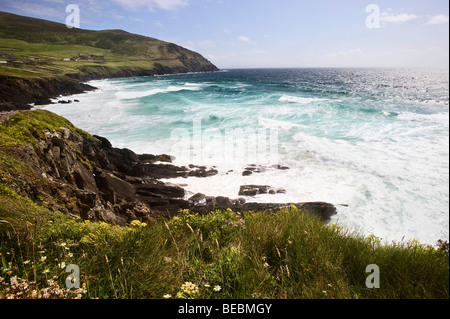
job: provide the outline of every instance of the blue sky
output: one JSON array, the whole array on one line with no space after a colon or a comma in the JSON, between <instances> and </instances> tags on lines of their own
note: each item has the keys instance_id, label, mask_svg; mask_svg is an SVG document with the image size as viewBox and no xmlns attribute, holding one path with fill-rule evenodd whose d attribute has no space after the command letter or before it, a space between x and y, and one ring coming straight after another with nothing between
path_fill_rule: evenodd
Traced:
<instances>
[{"instance_id":1,"label":"blue sky","mask_svg":"<svg viewBox=\"0 0 450 319\"><path fill-rule=\"evenodd\" d=\"M0 10L65 23L68 14L65 10L68 4L76 4L80 7L81 28L97 30L104 29L121 29L175 43L199 52L221 68L284 67L448 67L449 53L449 2L445 0L308 0L155 0L24 0L0 0ZM365 21L371 13L365 12L368 4L375 4L379 7L380 28L368 28Z\"/></svg>"}]
</instances>

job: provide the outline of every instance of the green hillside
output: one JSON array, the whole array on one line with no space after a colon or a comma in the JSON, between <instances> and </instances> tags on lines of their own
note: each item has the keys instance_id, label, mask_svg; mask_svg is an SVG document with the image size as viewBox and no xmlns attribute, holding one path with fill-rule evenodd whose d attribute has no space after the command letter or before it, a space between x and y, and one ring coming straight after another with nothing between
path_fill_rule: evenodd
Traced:
<instances>
[{"instance_id":1,"label":"green hillside","mask_svg":"<svg viewBox=\"0 0 450 319\"><path fill-rule=\"evenodd\" d=\"M64 24L0 12L0 58L2 62L0 70L0 75L33 76L63 75L83 79L113 76L122 73L126 68L135 72L175 73L208 71L218 71L216 67L198 53L183 48L177 45L152 38L133 34L120 30L93 31L73 28L69 29Z\"/></svg>"},{"instance_id":2,"label":"green hillside","mask_svg":"<svg viewBox=\"0 0 450 319\"><path fill-rule=\"evenodd\" d=\"M50 104L50 99L62 95L81 93L94 88L79 82L97 79L138 76L148 76L179 73L219 71L216 66L199 54L174 44L120 30L111 30L97 31L69 28L59 23L0 12L0 111L19 109L29 109L31 104Z\"/></svg>"}]
</instances>

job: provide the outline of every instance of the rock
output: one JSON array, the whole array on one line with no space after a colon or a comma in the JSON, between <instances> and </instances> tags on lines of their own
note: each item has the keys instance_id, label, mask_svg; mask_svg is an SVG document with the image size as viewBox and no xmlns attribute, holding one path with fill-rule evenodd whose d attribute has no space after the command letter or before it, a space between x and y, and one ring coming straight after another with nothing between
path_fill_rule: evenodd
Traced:
<instances>
[{"instance_id":1,"label":"rock","mask_svg":"<svg viewBox=\"0 0 450 319\"><path fill-rule=\"evenodd\" d=\"M239 196L250 196L252 197L261 194L272 194L283 193L287 192L285 190L280 188L276 189L266 185L262 186L258 185L243 185L242 187L241 185L239 192Z\"/></svg>"},{"instance_id":2,"label":"rock","mask_svg":"<svg viewBox=\"0 0 450 319\"><path fill-rule=\"evenodd\" d=\"M78 188L92 193L96 193L99 191L98 190L95 179L91 171L83 164L79 162L75 162L74 169L73 173L75 182Z\"/></svg>"},{"instance_id":3,"label":"rock","mask_svg":"<svg viewBox=\"0 0 450 319\"><path fill-rule=\"evenodd\" d=\"M58 103L61 104L68 104L72 103L72 100L59 100Z\"/></svg>"},{"instance_id":4,"label":"rock","mask_svg":"<svg viewBox=\"0 0 450 319\"><path fill-rule=\"evenodd\" d=\"M135 186L136 190L136 194L143 196L149 196L160 195L164 198L182 198L185 196L185 192L183 188L176 186L172 186L162 183L157 183L150 185L142 184L144 185Z\"/></svg>"},{"instance_id":5,"label":"rock","mask_svg":"<svg viewBox=\"0 0 450 319\"><path fill-rule=\"evenodd\" d=\"M215 199L217 206L218 209L226 209L233 206L233 204L231 200L227 197L219 196L220 197L216 197Z\"/></svg>"},{"instance_id":6,"label":"rock","mask_svg":"<svg viewBox=\"0 0 450 319\"><path fill-rule=\"evenodd\" d=\"M283 170L289 170L290 168L286 166L276 165L271 166L276 169Z\"/></svg>"},{"instance_id":7,"label":"rock","mask_svg":"<svg viewBox=\"0 0 450 319\"><path fill-rule=\"evenodd\" d=\"M242 174L242 176L249 176L253 174L254 173L263 173L267 171L271 167L258 166L254 164L252 164L245 168L245 169ZM271 168L281 170L288 170L289 168L290 167L278 165L272 165Z\"/></svg>"},{"instance_id":8,"label":"rock","mask_svg":"<svg viewBox=\"0 0 450 319\"><path fill-rule=\"evenodd\" d=\"M158 162L163 162L172 163L172 157L166 154L159 155L143 154L142 155L138 155L139 160L145 163L149 163L152 164Z\"/></svg>"},{"instance_id":9,"label":"rock","mask_svg":"<svg viewBox=\"0 0 450 319\"><path fill-rule=\"evenodd\" d=\"M321 219L326 220L337 213L336 208L335 206L329 203L321 202L310 202L308 203L301 203L296 205L296 206L304 211L320 217Z\"/></svg>"},{"instance_id":10,"label":"rock","mask_svg":"<svg viewBox=\"0 0 450 319\"><path fill-rule=\"evenodd\" d=\"M200 203L205 201L206 197L206 195L201 193L198 193L189 198L189 202L190 201L196 204Z\"/></svg>"},{"instance_id":11,"label":"rock","mask_svg":"<svg viewBox=\"0 0 450 319\"><path fill-rule=\"evenodd\" d=\"M243 176L249 176L253 174L253 172L248 170L247 170L243 172L242 175Z\"/></svg>"}]
</instances>

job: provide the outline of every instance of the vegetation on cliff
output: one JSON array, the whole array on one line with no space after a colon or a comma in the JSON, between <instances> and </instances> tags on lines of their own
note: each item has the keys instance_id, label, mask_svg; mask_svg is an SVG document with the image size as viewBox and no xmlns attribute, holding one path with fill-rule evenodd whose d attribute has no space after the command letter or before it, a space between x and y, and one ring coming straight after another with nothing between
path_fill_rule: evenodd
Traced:
<instances>
[{"instance_id":1,"label":"vegetation on cliff","mask_svg":"<svg viewBox=\"0 0 450 319\"><path fill-rule=\"evenodd\" d=\"M49 97L56 97L60 94L79 93L90 88L77 86L79 80L84 81L105 78L193 72L218 71L217 67L199 54L176 45L152 38L129 33L121 30L115 30L93 31L73 28L69 29L63 24L11 14L4 12L0 12L0 60L4 62L0 67L0 107L6 108L7 103L24 108L29 103L44 103L43 99L38 99L32 94L46 93L46 89L41 87L43 82L53 81L52 85L60 81L63 87L59 89L59 94L52 91L48 92L47 103ZM20 88L4 82L12 80L30 83L28 89L13 90ZM31 95L25 102L21 95ZM13 100L15 96L19 97L18 101Z\"/></svg>"},{"instance_id":2,"label":"vegetation on cliff","mask_svg":"<svg viewBox=\"0 0 450 319\"><path fill-rule=\"evenodd\" d=\"M212 206L204 206L201 215L195 211L198 207L183 199L182 189L154 182L142 187L142 174L146 175L146 182L152 181L150 174L191 174L177 167L150 163L162 160L164 156L138 156L130 151L114 149L106 139L92 136L78 129L65 119L46 111L22 111L0 116L0 298L210 298L214 299L311 298L449 298L449 267L448 244L440 242L435 246L427 246L414 241L399 243L384 243L379 238L351 233L340 227L324 222L320 215L294 205L268 211L240 210L246 206L231 206L239 209L216 209ZM366 267L375 264L380 268L380 288L368 288ZM79 277L68 278L79 281L79 288L66 289L67 265L78 265ZM164 210L177 210L178 214L162 214ZM145 165L138 164L145 159ZM161 210L152 211L159 206Z\"/></svg>"}]
</instances>

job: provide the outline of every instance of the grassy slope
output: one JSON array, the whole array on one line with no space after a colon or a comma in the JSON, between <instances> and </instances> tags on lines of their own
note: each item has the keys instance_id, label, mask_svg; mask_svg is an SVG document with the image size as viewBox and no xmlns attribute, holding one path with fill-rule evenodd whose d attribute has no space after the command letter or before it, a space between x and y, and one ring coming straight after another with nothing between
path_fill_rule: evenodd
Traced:
<instances>
[{"instance_id":1,"label":"grassy slope","mask_svg":"<svg viewBox=\"0 0 450 319\"><path fill-rule=\"evenodd\" d=\"M325 225L320 221L294 208L286 209L275 214L249 213L242 216L231 211L217 212L202 216L185 213L174 219L147 225L136 222L133 226L122 227L71 220L59 213L47 211L3 188L0 192L0 234L4 281L9 284L11 277L28 278L28 282L36 280L38 291L48 287L47 279L57 275L59 284L63 287L67 275L58 263L77 264L82 272L81 281L87 289L82 298L135 298L154 299L169 294L174 298L251 299L286 299L361 298L443 298L448 299L448 253L419 245L413 242L400 245L379 245L374 238L358 238L344 234L338 227ZM365 271L368 264L377 264L381 269L380 289L368 289L365 284L368 275ZM181 287L186 281L198 286L198 293L192 294ZM0 295L7 296L6 285L0 288ZM222 287L219 293L212 290L215 285ZM31 297L29 290L25 295Z\"/></svg>"},{"instance_id":2,"label":"grassy slope","mask_svg":"<svg viewBox=\"0 0 450 319\"><path fill-rule=\"evenodd\" d=\"M46 292L60 293L65 297L75 297L46 281L56 275L59 287L64 287L67 275L60 263L79 265L81 272L80 280L87 290L79 296L83 298L161 298L166 294L171 294L173 298L224 298L228 299L275 298L449 298L449 269L448 248L423 246L414 241L401 244L384 244L372 236L365 238L349 233L335 225L328 225L292 207L273 214L255 212L240 214L231 211L215 212L205 216L193 215L186 211L173 219L157 221L148 226L137 222L127 228L71 219L61 213L48 210L30 199L18 195L10 186L17 174L25 178L31 168L14 155L13 148L36 144L36 138L44 138L39 132L45 129L52 131L64 127L85 135L61 117L45 111L29 111L16 114L8 125L0 124L0 240L1 278L6 285L0 285L0 297L43 297ZM365 271L368 264L377 264L381 269L381 289L368 289L365 284L368 275ZM12 289L11 283L18 276L28 284L27 289ZM200 289L194 295L182 287L185 282L192 282ZM220 293L213 290L214 284L221 287Z\"/></svg>"},{"instance_id":3,"label":"grassy slope","mask_svg":"<svg viewBox=\"0 0 450 319\"><path fill-rule=\"evenodd\" d=\"M154 69L156 63L163 67L176 68L199 69L197 71L217 69L199 54L180 47L176 45L148 37L132 34L119 30L94 31L78 29L69 29L63 24L0 12L0 52L13 55L16 61L21 61L26 63L15 63L1 64L0 75L10 75L14 72L21 76L44 76L53 75L88 76L95 68L95 75L103 71L105 76L110 76L124 68L136 71L146 71ZM79 53L86 53L90 55L102 55L106 61L91 61L63 62L63 58L76 58ZM30 56L35 57L36 61L30 61L25 58ZM0 57L0 60L9 59L5 57Z\"/></svg>"}]
</instances>

